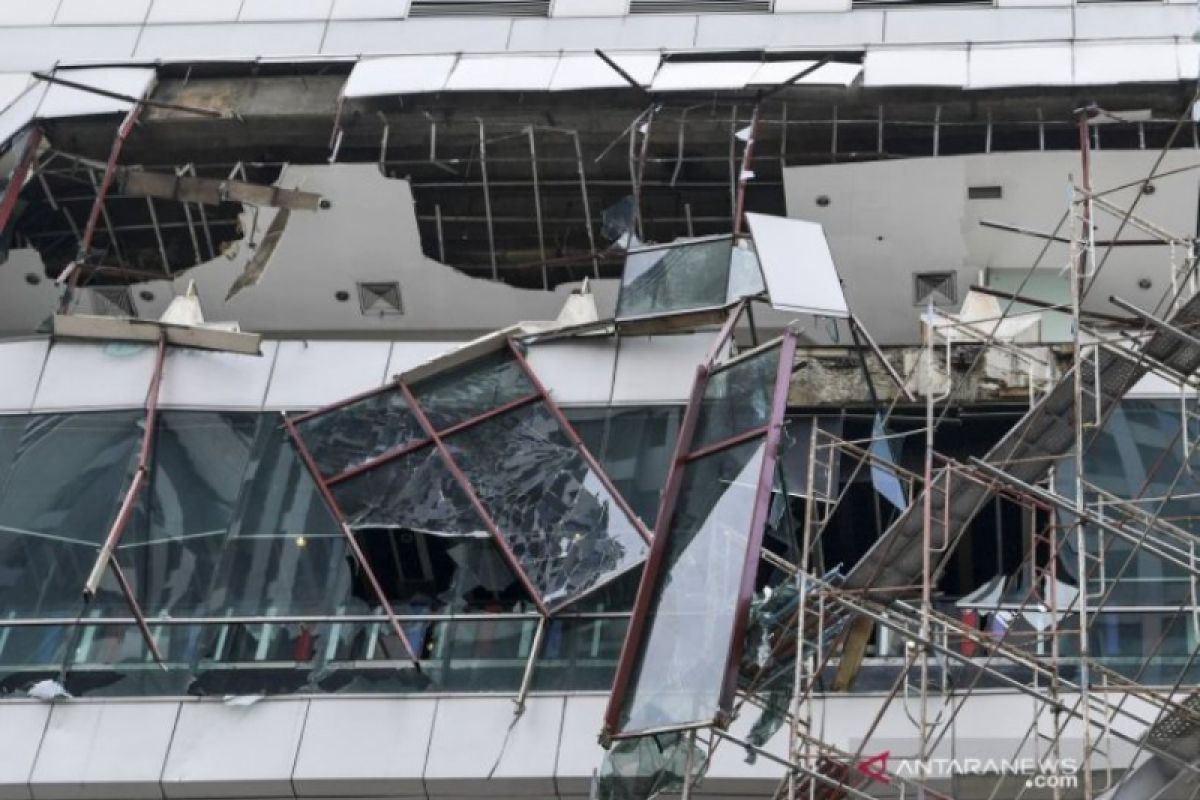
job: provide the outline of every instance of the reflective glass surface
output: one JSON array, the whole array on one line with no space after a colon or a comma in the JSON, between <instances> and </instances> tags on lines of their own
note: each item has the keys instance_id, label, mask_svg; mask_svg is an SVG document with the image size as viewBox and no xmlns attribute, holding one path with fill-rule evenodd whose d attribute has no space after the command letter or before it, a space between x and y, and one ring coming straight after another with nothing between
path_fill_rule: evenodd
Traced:
<instances>
[{"instance_id":1,"label":"reflective glass surface","mask_svg":"<svg viewBox=\"0 0 1200 800\"><path fill-rule=\"evenodd\" d=\"M539 403L508 412L448 437L445 443L497 525L504 540L547 606L557 607L638 564L648 549L640 534L548 410Z\"/></svg>"},{"instance_id":2,"label":"reflective glass surface","mask_svg":"<svg viewBox=\"0 0 1200 800\"><path fill-rule=\"evenodd\" d=\"M626 733L712 722L718 715L748 547L756 493L764 457L764 443L759 439L699 459L684 466L679 497L670 524L665 556L647 615L647 621L620 717L620 731Z\"/></svg>"},{"instance_id":3,"label":"reflective glass surface","mask_svg":"<svg viewBox=\"0 0 1200 800\"><path fill-rule=\"evenodd\" d=\"M80 611L82 587L96 559L96 549L109 530L124 491L140 435L142 412L124 412L27 416L12 449L9 467L0 479L0 615L52 617L77 615ZM106 595L93 603L119 614L125 613L123 601Z\"/></svg>"},{"instance_id":4,"label":"reflective glass surface","mask_svg":"<svg viewBox=\"0 0 1200 800\"><path fill-rule=\"evenodd\" d=\"M646 315L671 313L702 308L719 307L726 304L729 280L732 242L730 238L696 243L682 243L672 246L630 251L626 258L616 315L618 319Z\"/></svg>"},{"instance_id":5,"label":"reflective glass surface","mask_svg":"<svg viewBox=\"0 0 1200 800\"><path fill-rule=\"evenodd\" d=\"M474 360L468 363L414 383L411 390L435 429L441 430L517 399L533 394L535 389L509 351L505 349Z\"/></svg>"},{"instance_id":6,"label":"reflective glass surface","mask_svg":"<svg viewBox=\"0 0 1200 800\"><path fill-rule=\"evenodd\" d=\"M352 528L375 527L401 528L435 535L456 536L488 536L487 531L460 485L446 466L436 448L431 445L408 455L389 461L330 487L337 503Z\"/></svg>"},{"instance_id":7,"label":"reflective glass surface","mask_svg":"<svg viewBox=\"0 0 1200 800\"><path fill-rule=\"evenodd\" d=\"M324 477L331 477L392 450L426 438L416 418L409 410L400 391L392 389L328 411L296 423L296 429Z\"/></svg>"},{"instance_id":8,"label":"reflective glass surface","mask_svg":"<svg viewBox=\"0 0 1200 800\"><path fill-rule=\"evenodd\" d=\"M739 299L760 294L766 290L756 253L750 240L740 240L732 249L726 302L731 303Z\"/></svg>"},{"instance_id":9,"label":"reflective glass surface","mask_svg":"<svg viewBox=\"0 0 1200 800\"><path fill-rule=\"evenodd\" d=\"M775 382L779 367L780 347L776 345L753 354L709 376L701 402L697 424L691 448L691 452L744 432L766 425L769 419Z\"/></svg>"},{"instance_id":10,"label":"reflective glass surface","mask_svg":"<svg viewBox=\"0 0 1200 800\"><path fill-rule=\"evenodd\" d=\"M683 409L677 406L646 406L635 408L563 408L564 413L591 453L595 456L614 485L647 527L654 528L663 487L674 450Z\"/></svg>"}]
</instances>

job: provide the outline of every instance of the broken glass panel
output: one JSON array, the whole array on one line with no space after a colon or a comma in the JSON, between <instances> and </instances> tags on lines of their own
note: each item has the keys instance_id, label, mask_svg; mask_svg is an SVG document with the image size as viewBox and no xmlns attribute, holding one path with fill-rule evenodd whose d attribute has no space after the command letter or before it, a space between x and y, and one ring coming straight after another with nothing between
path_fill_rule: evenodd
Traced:
<instances>
[{"instance_id":1,"label":"broken glass panel","mask_svg":"<svg viewBox=\"0 0 1200 800\"><path fill-rule=\"evenodd\" d=\"M752 244L748 239L741 239L733 246L732 251L726 302L731 303L741 298L754 296L766 291L757 256Z\"/></svg>"},{"instance_id":2,"label":"broken glass panel","mask_svg":"<svg viewBox=\"0 0 1200 800\"><path fill-rule=\"evenodd\" d=\"M594 797L598 800L646 800L681 789L690 764L693 782L702 776L708 762L707 753L693 744L691 738L687 733L671 732L616 742L605 756L596 779Z\"/></svg>"},{"instance_id":3,"label":"broken glass panel","mask_svg":"<svg viewBox=\"0 0 1200 800\"><path fill-rule=\"evenodd\" d=\"M756 496L766 448L761 438L697 459L683 467L680 492L669 527L664 560L647 615L647 622L619 719L618 732L626 734L712 723L720 714L727 665L751 533Z\"/></svg>"},{"instance_id":4,"label":"broken glass panel","mask_svg":"<svg viewBox=\"0 0 1200 800\"><path fill-rule=\"evenodd\" d=\"M501 535L548 608L562 605L631 568L644 558L647 547L640 534L547 408L540 403L516 409L450 436L445 443L496 523Z\"/></svg>"},{"instance_id":5,"label":"broken glass panel","mask_svg":"<svg viewBox=\"0 0 1200 800\"><path fill-rule=\"evenodd\" d=\"M515 400L534 394L536 390L510 352L504 349L479 358L463 365L413 383L410 388L435 429L439 431Z\"/></svg>"},{"instance_id":6,"label":"broken glass panel","mask_svg":"<svg viewBox=\"0 0 1200 800\"><path fill-rule=\"evenodd\" d=\"M148 616L176 616L203 615L207 607L209 589L217 569L260 418L257 414L218 412L167 412L159 413L148 481L120 541L117 555L143 612Z\"/></svg>"},{"instance_id":7,"label":"broken glass panel","mask_svg":"<svg viewBox=\"0 0 1200 800\"><path fill-rule=\"evenodd\" d=\"M693 451L727 439L740 433L765 426L769 420L776 378L779 366L780 346L776 345L751 354L712 374L709 378L701 401L699 415L691 449Z\"/></svg>"},{"instance_id":8,"label":"broken glass panel","mask_svg":"<svg viewBox=\"0 0 1200 800\"><path fill-rule=\"evenodd\" d=\"M322 475L329 478L393 450L426 438L417 420L408 408L402 395L398 390L392 389L319 414L300 421L296 425L296 429Z\"/></svg>"},{"instance_id":9,"label":"broken glass panel","mask_svg":"<svg viewBox=\"0 0 1200 800\"><path fill-rule=\"evenodd\" d=\"M630 251L627 255L617 307L617 319L648 315L665 314L695 309L720 307L726 305L731 259L732 239L723 239L677 244Z\"/></svg>"},{"instance_id":10,"label":"broken glass panel","mask_svg":"<svg viewBox=\"0 0 1200 800\"><path fill-rule=\"evenodd\" d=\"M351 528L401 528L435 535L454 536L489 536L488 532L460 485L446 466L436 448L430 446L399 458L394 459L332 486L331 491Z\"/></svg>"},{"instance_id":11,"label":"broken glass panel","mask_svg":"<svg viewBox=\"0 0 1200 800\"><path fill-rule=\"evenodd\" d=\"M140 436L142 411L27 416L12 454L10 469L0 479L0 616L73 616L79 613L82 588L96 557L96 548L104 538L118 508ZM126 612L124 602L115 597L116 604L110 610L118 614ZM92 607L106 604L103 598Z\"/></svg>"}]
</instances>

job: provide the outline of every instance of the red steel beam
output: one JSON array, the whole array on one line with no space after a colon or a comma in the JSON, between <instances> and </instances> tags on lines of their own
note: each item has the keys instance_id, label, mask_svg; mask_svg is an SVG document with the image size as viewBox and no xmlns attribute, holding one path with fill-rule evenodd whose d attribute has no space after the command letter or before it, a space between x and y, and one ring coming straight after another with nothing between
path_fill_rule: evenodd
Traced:
<instances>
[{"instance_id":1,"label":"red steel beam","mask_svg":"<svg viewBox=\"0 0 1200 800\"><path fill-rule=\"evenodd\" d=\"M42 140L42 133L39 128L35 127L30 130L20 159L12 171L11 178L0 199L0 235L7 228L24 184L28 176L40 144Z\"/></svg>"}]
</instances>

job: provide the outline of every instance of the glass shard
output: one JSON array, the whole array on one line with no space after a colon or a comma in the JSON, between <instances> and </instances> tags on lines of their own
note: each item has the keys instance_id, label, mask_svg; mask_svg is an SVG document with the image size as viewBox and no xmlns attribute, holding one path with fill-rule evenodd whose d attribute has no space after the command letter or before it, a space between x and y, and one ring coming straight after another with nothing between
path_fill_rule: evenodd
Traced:
<instances>
[{"instance_id":1,"label":"glass shard","mask_svg":"<svg viewBox=\"0 0 1200 800\"><path fill-rule=\"evenodd\" d=\"M752 244L747 240L739 240L732 250L726 302L731 303L741 298L754 296L766 291L757 256Z\"/></svg>"},{"instance_id":2,"label":"glass shard","mask_svg":"<svg viewBox=\"0 0 1200 800\"><path fill-rule=\"evenodd\" d=\"M535 393L535 389L509 351L505 349L474 360L462 366L454 368L414 383L411 389L434 428L440 431L490 410Z\"/></svg>"},{"instance_id":3,"label":"glass shard","mask_svg":"<svg viewBox=\"0 0 1200 800\"><path fill-rule=\"evenodd\" d=\"M369 396L344 406L338 407L303 420L296 424L296 429L323 476L332 477L387 452L424 439L424 434L399 391L394 389Z\"/></svg>"},{"instance_id":4,"label":"glass shard","mask_svg":"<svg viewBox=\"0 0 1200 800\"><path fill-rule=\"evenodd\" d=\"M401 528L428 534L448 536L488 536L487 529L436 449L432 445L407 455L387 462L331 487L336 501L351 528Z\"/></svg>"},{"instance_id":5,"label":"glass shard","mask_svg":"<svg viewBox=\"0 0 1200 800\"><path fill-rule=\"evenodd\" d=\"M559 606L637 565L645 556L646 542L544 404L533 404L506 413L448 437L446 445L496 523L501 535L547 607Z\"/></svg>"},{"instance_id":6,"label":"glass shard","mask_svg":"<svg viewBox=\"0 0 1200 800\"><path fill-rule=\"evenodd\" d=\"M666 314L703 308L717 308L726 304L731 259L732 239L720 239L694 243L688 243L630 251L627 255L616 313L618 319L649 315Z\"/></svg>"},{"instance_id":7,"label":"glass shard","mask_svg":"<svg viewBox=\"0 0 1200 800\"><path fill-rule=\"evenodd\" d=\"M680 491L669 526L665 558L647 615L647 626L620 714L619 730L623 735L713 722L718 717L746 559L758 486L761 476L765 447L759 439L697 459L684 467Z\"/></svg>"}]
</instances>

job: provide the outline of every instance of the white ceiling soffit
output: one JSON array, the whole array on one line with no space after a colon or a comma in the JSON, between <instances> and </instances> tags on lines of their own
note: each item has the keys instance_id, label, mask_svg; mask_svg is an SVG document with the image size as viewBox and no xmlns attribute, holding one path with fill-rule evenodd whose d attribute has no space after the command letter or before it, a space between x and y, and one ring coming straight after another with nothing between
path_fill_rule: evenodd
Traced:
<instances>
[{"instance_id":1,"label":"white ceiling soffit","mask_svg":"<svg viewBox=\"0 0 1200 800\"><path fill-rule=\"evenodd\" d=\"M1000 45L992 46L976 45L970 50L968 70L968 88L979 89L1012 86L1061 86L1072 85L1072 53L1069 45L1026 45L1018 46Z\"/></svg>"},{"instance_id":2,"label":"white ceiling soffit","mask_svg":"<svg viewBox=\"0 0 1200 800\"><path fill-rule=\"evenodd\" d=\"M817 63L813 60L762 61L746 85L759 86L776 86L782 84ZM795 82L795 85L835 85L848 86L862 73L862 65L830 62Z\"/></svg>"},{"instance_id":3,"label":"white ceiling soffit","mask_svg":"<svg viewBox=\"0 0 1200 800\"><path fill-rule=\"evenodd\" d=\"M586 89L617 88L628 86L627 81L594 53L562 56L550 85L550 91L565 91ZM659 54L633 53L605 53L641 86L649 86L661 61Z\"/></svg>"},{"instance_id":4,"label":"white ceiling soffit","mask_svg":"<svg viewBox=\"0 0 1200 800\"><path fill-rule=\"evenodd\" d=\"M740 89L748 84L762 62L734 62L667 62L660 67L650 86L651 91L679 91L702 90Z\"/></svg>"},{"instance_id":5,"label":"white ceiling soffit","mask_svg":"<svg viewBox=\"0 0 1200 800\"><path fill-rule=\"evenodd\" d=\"M781 310L844 318L849 317L849 309L822 225L814 222L760 214L748 213L746 217L752 235L772 307Z\"/></svg>"},{"instance_id":6,"label":"white ceiling soffit","mask_svg":"<svg viewBox=\"0 0 1200 800\"><path fill-rule=\"evenodd\" d=\"M31 79L31 74L22 72L20 73L0 73L0 113L22 95L29 86Z\"/></svg>"},{"instance_id":7,"label":"white ceiling soffit","mask_svg":"<svg viewBox=\"0 0 1200 800\"><path fill-rule=\"evenodd\" d=\"M545 91L549 89L559 61L559 56L499 56L465 56L461 58L448 79L446 89L452 91Z\"/></svg>"},{"instance_id":8,"label":"white ceiling soffit","mask_svg":"<svg viewBox=\"0 0 1200 800\"><path fill-rule=\"evenodd\" d=\"M1127 43L1077 43L1074 48L1074 84L1080 85L1145 82L1174 82L1179 80L1179 65L1175 43L1166 42L1158 43Z\"/></svg>"},{"instance_id":9,"label":"white ceiling soffit","mask_svg":"<svg viewBox=\"0 0 1200 800\"><path fill-rule=\"evenodd\" d=\"M116 113L127 111L133 104L129 102L57 84L51 84L36 114L37 118L42 119ZM55 74L63 79L115 93L141 99L150 88L156 74L154 69L140 68L92 68L73 70L60 70Z\"/></svg>"},{"instance_id":10,"label":"white ceiling soffit","mask_svg":"<svg viewBox=\"0 0 1200 800\"><path fill-rule=\"evenodd\" d=\"M456 55L415 55L366 59L360 61L355 64L343 88L343 95L348 98L434 92L442 91L457 60Z\"/></svg>"},{"instance_id":11,"label":"white ceiling soffit","mask_svg":"<svg viewBox=\"0 0 1200 800\"><path fill-rule=\"evenodd\" d=\"M869 87L888 86L965 86L968 76L966 48L905 48L901 49L874 49L867 52L864 62L864 85Z\"/></svg>"}]
</instances>

